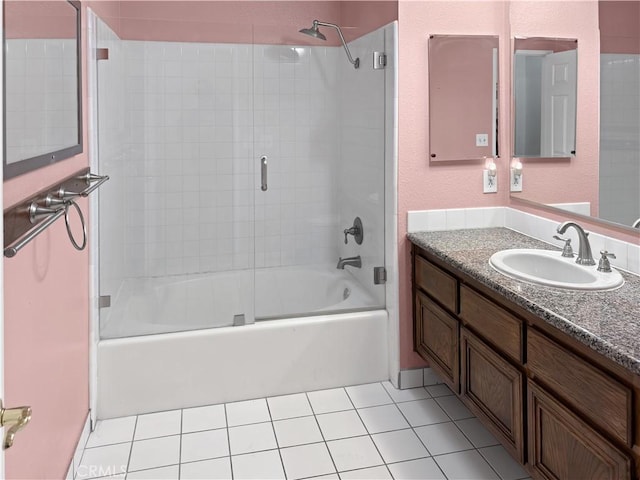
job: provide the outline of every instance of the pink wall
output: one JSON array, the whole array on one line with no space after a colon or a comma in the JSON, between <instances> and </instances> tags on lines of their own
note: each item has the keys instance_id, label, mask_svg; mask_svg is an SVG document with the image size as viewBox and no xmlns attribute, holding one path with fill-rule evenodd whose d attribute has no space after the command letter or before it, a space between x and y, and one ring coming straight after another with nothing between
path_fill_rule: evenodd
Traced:
<instances>
[{"instance_id":1,"label":"pink wall","mask_svg":"<svg viewBox=\"0 0 640 480\"><path fill-rule=\"evenodd\" d=\"M88 388L89 308L88 251L78 252L69 243L63 221L59 220L45 232L19 252L15 258L4 258L5 291L5 404L11 406L32 405L33 417L30 425L18 434L14 446L6 454L6 478L64 478L89 410ZM88 165L87 153L75 157L4 182L4 204L6 208ZM83 122L85 152L87 151L86 107ZM84 105L87 106L86 81L83 81ZM88 213L86 200L79 203L87 217ZM86 28L83 17L82 35L85 39ZM86 78L86 66L83 61L83 78Z\"/></svg>"},{"instance_id":2,"label":"pink wall","mask_svg":"<svg viewBox=\"0 0 640 480\"><path fill-rule=\"evenodd\" d=\"M427 52L429 34L500 35L500 85L509 85L508 60L505 52L509 51L508 32L507 3L500 1L399 1L399 156L398 177L400 310L400 324L401 368L409 368L423 365L422 360L413 352L412 337L412 325L410 244L406 239L406 226L407 211L411 210L504 205L507 200L507 194L503 186L496 194L482 194L482 162L457 162L429 163L428 61ZM508 96L503 91L500 96L500 148L504 150L507 146ZM506 157L497 161L499 166L505 165Z\"/></svg>"},{"instance_id":3,"label":"pink wall","mask_svg":"<svg viewBox=\"0 0 640 480\"><path fill-rule=\"evenodd\" d=\"M597 2L591 1L460 1L408 1L399 2L399 72L399 170L398 174L400 310L401 369L424 365L422 361L413 351L410 269L410 245L406 238L406 217L409 210L510 205L509 192L505 187L511 156L511 112L510 95L511 35L578 38L578 76L579 80L577 122L576 157L570 161L528 161L525 165L525 198L533 191L547 202L589 201L597 205L599 114L597 98L599 94L599 47ZM499 175L499 194L482 195L481 163L471 162L436 164L428 162L429 120L427 101L427 39L430 34L500 35L500 41L500 146L501 158L497 160Z\"/></svg>"},{"instance_id":4,"label":"pink wall","mask_svg":"<svg viewBox=\"0 0 640 480\"><path fill-rule=\"evenodd\" d=\"M5 38L74 38L76 33L75 10L66 0L30 1L12 1L4 1Z\"/></svg>"},{"instance_id":5,"label":"pink wall","mask_svg":"<svg viewBox=\"0 0 640 480\"><path fill-rule=\"evenodd\" d=\"M245 1L168 1L158 0L128 1L92 2L97 7L96 12L122 39L141 40L234 43L282 44L305 45L340 45L338 34L326 28L327 41L323 42L299 33L299 29L310 27L314 19L339 24L348 42L397 19L397 2L393 1ZM108 3L103 8L100 3Z\"/></svg>"}]
</instances>

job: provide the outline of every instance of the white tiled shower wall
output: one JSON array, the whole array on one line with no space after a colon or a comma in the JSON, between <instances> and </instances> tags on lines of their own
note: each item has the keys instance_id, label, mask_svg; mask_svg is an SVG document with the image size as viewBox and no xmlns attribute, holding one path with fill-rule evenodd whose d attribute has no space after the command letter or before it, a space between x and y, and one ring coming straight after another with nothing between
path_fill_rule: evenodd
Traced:
<instances>
[{"instance_id":1,"label":"white tiled shower wall","mask_svg":"<svg viewBox=\"0 0 640 480\"><path fill-rule=\"evenodd\" d=\"M6 39L5 44L5 61L7 65L6 92L6 154L8 163L58 150L77 143L77 83L76 44L75 39Z\"/></svg>"},{"instance_id":2,"label":"white tiled shower wall","mask_svg":"<svg viewBox=\"0 0 640 480\"><path fill-rule=\"evenodd\" d=\"M99 61L100 119L100 171L114 178L101 192L101 255L103 294L115 294L123 278L219 271L237 269L337 262L338 256L362 254L365 268L354 272L367 287L372 288L373 266L384 265L385 107L385 70L372 70L372 49L383 50L385 34L382 28L352 43L351 49L362 57L363 68L356 70L348 63L341 47L321 47L122 41L103 23L99 22L98 45L110 48L109 61ZM343 229L349 226L357 214L365 221L365 243L355 252L343 248ZM268 191L260 191L260 156L268 156ZM378 286L373 293L384 304L384 286Z\"/></svg>"},{"instance_id":3,"label":"white tiled shower wall","mask_svg":"<svg viewBox=\"0 0 640 480\"><path fill-rule=\"evenodd\" d=\"M640 216L640 114L640 54L601 54L601 60L600 179L600 198L599 217L630 226Z\"/></svg>"},{"instance_id":4,"label":"white tiled shower wall","mask_svg":"<svg viewBox=\"0 0 640 480\"><path fill-rule=\"evenodd\" d=\"M360 217L363 223L364 241L358 246L353 237L349 235L348 244L344 245L344 238L338 239L340 257L361 255L363 268L350 270L362 285L371 286L370 290L379 305L385 305L385 285L373 285L373 267L385 266L385 164L384 160L385 142L393 141L385 137L386 108L392 108L385 94L385 82L393 81L385 76L394 74L392 70L375 70L371 68L373 51L393 51L392 45L386 46L386 31L391 31L393 27L389 26L364 36L350 43L352 55L360 59L361 67L355 70L341 51L339 67L342 88L339 93L341 129L340 143L342 160L337 167L338 200L340 216L339 232L352 226L355 217Z\"/></svg>"}]
</instances>

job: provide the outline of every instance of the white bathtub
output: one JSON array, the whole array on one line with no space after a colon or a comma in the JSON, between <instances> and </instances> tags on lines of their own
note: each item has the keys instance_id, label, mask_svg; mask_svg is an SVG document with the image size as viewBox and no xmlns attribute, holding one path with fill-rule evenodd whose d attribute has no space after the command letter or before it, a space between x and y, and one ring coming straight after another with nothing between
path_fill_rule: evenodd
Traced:
<instances>
[{"instance_id":1,"label":"white bathtub","mask_svg":"<svg viewBox=\"0 0 640 480\"><path fill-rule=\"evenodd\" d=\"M154 278L137 278L125 280L111 307L101 312L101 339L107 339L228 326L233 325L235 315L245 314L245 319L249 324L254 318L265 319L331 311L350 310L382 306L385 302L376 299L345 270L338 270L334 266L318 265L316 266L268 268L254 270L248 270ZM381 285L376 287L382 294L385 288Z\"/></svg>"},{"instance_id":2,"label":"white bathtub","mask_svg":"<svg viewBox=\"0 0 640 480\"><path fill-rule=\"evenodd\" d=\"M211 328L223 320L229 325L229 317L242 312L235 310L241 306L247 312L237 286L246 286L247 279L220 276L216 277L195 276L175 283L163 279L141 287L149 296L132 295L120 307L129 317L115 318L119 305L112 307L108 326L119 325L131 333L131 323L140 331L148 333L181 326L191 331L102 340L98 344L97 418L101 419L226 402L384 380L388 379L388 316L385 310L357 311L327 315L327 311L368 308L374 298L344 271L318 270L304 272L298 268L258 270L255 280L259 293L255 301L257 318L274 316L280 307L290 306L292 311L315 311L318 315L260 321L252 325ZM217 303L226 296L227 303ZM211 312L223 312L212 317Z\"/></svg>"}]
</instances>

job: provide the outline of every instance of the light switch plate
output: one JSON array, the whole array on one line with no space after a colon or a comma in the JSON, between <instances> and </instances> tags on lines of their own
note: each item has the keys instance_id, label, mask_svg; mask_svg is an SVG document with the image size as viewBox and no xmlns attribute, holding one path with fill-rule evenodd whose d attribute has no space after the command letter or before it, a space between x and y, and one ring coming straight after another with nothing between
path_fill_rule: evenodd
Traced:
<instances>
[{"instance_id":1,"label":"light switch plate","mask_svg":"<svg viewBox=\"0 0 640 480\"><path fill-rule=\"evenodd\" d=\"M488 146L488 134L476 134L476 146L479 147L484 147Z\"/></svg>"}]
</instances>

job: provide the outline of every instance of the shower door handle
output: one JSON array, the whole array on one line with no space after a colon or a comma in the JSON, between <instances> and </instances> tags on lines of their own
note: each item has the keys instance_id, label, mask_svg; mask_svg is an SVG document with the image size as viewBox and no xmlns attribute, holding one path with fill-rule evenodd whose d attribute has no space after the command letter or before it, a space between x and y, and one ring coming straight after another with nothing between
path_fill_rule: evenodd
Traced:
<instances>
[{"instance_id":1,"label":"shower door handle","mask_svg":"<svg viewBox=\"0 0 640 480\"><path fill-rule=\"evenodd\" d=\"M261 166L261 190L263 191L267 191L267 156L263 156L260 158Z\"/></svg>"}]
</instances>

